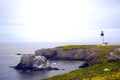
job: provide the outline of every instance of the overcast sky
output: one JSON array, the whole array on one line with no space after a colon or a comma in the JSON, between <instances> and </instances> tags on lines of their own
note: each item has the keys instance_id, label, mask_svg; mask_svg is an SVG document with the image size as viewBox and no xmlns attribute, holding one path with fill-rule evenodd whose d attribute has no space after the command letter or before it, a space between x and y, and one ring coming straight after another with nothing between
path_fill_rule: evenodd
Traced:
<instances>
[{"instance_id":1,"label":"overcast sky","mask_svg":"<svg viewBox=\"0 0 120 80\"><path fill-rule=\"evenodd\" d=\"M109 43L119 43L120 45L120 38L119 33L120 35L120 0L0 0L0 42L82 42L87 43L91 42L96 43L100 43L101 38L100 35L101 30L103 30L105 34L105 41Z\"/></svg>"}]
</instances>

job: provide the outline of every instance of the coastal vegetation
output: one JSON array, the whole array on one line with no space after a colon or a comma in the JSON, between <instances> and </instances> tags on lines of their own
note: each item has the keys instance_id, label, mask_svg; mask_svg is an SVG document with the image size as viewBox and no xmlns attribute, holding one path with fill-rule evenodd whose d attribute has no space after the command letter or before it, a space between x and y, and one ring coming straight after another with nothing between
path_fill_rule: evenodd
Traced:
<instances>
[{"instance_id":1,"label":"coastal vegetation","mask_svg":"<svg viewBox=\"0 0 120 80\"><path fill-rule=\"evenodd\" d=\"M81 49L87 49L91 47L92 45L63 45L65 46L60 46L65 50L71 50L83 48ZM94 46L95 45L93 45L93 46Z\"/></svg>"},{"instance_id":2,"label":"coastal vegetation","mask_svg":"<svg viewBox=\"0 0 120 80\"><path fill-rule=\"evenodd\" d=\"M120 46L118 45L110 45L106 46L96 45L64 45L66 46L61 46L63 49L69 51L69 50L82 49L86 50L87 53L88 51L87 57L85 61L89 63L89 66L87 67L78 69L64 74L54 76L49 78L43 79L44 80L120 80Z\"/></svg>"},{"instance_id":3,"label":"coastal vegetation","mask_svg":"<svg viewBox=\"0 0 120 80\"><path fill-rule=\"evenodd\" d=\"M71 72L69 72L65 74L59 75L49 78L43 79L46 80L120 80L120 64L119 66L120 62L120 61L116 61L114 62L113 60L113 62L101 64L96 65L81 69L76 70Z\"/></svg>"}]
</instances>

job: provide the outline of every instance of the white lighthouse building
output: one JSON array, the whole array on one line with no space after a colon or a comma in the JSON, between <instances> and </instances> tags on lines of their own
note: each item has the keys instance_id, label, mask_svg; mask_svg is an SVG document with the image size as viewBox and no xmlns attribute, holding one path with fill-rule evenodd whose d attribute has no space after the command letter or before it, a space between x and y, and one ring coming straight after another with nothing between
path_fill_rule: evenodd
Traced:
<instances>
[{"instance_id":1,"label":"white lighthouse building","mask_svg":"<svg viewBox=\"0 0 120 80\"><path fill-rule=\"evenodd\" d=\"M104 32L102 30L100 35L101 37L101 45L106 46L108 45L108 42L105 42L104 39Z\"/></svg>"},{"instance_id":2,"label":"white lighthouse building","mask_svg":"<svg viewBox=\"0 0 120 80\"><path fill-rule=\"evenodd\" d=\"M101 37L101 43L103 46L104 42L104 32L102 30L100 35Z\"/></svg>"}]
</instances>

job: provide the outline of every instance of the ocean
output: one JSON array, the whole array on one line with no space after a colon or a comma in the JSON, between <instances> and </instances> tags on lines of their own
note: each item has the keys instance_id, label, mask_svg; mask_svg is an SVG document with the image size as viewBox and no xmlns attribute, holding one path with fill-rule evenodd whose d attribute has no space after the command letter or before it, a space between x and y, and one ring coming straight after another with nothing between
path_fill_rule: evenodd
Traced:
<instances>
[{"instance_id":1,"label":"ocean","mask_svg":"<svg viewBox=\"0 0 120 80\"><path fill-rule=\"evenodd\" d=\"M52 67L56 67L60 69L61 70L43 71L27 72L18 71L12 68L9 67L12 66L16 66L19 62L21 57L20 55L16 55L17 53L26 54L34 54L35 52L35 50L43 48L51 48L63 45L69 44L71 43L0 43L0 80L40 80L44 78L50 77L56 75L65 73L79 68L77 67L79 66L84 62L82 61L50 61L50 63Z\"/></svg>"}]
</instances>

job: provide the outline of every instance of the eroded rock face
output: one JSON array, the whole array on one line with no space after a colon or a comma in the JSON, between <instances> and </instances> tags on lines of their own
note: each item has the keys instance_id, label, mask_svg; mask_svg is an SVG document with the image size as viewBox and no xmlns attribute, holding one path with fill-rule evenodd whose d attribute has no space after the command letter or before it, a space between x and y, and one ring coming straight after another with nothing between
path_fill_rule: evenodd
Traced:
<instances>
[{"instance_id":1,"label":"eroded rock face","mask_svg":"<svg viewBox=\"0 0 120 80\"><path fill-rule=\"evenodd\" d=\"M36 56L40 55L41 56L45 56L47 59L52 60L85 60L87 56L87 54L85 50L83 49L69 50L64 50L61 48L55 48L51 49L44 49L36 50L35 53Z\"/></svg>"},{"instance_id":2,"label":"eroded rock face","mask_svg":"<svg viewBox=\"0 0 120 80\"><path fill-rule=\"evenodd\" d=\"M114 59L119 59L120 61L120 56L119 56L115 54L113 53L115 52L111 52L104 57L108 58L109 60Z\"/></svg>"},{"instance_id":3,"label":"eroded rock face","mask_svg":"<svg viewBox=\"0 0 120 80\"><path fill-rule=\"evenodd\" d=\"M43 56L35 56L35 58L33 60L33 67L36 68L42 68L46 66L47 65L47 61L45 57Z\"/></svg>"},{"instance_id":4,"label":"eroded rock face","mask_svg":"<svg viewBox=\"0 0 120 80\"><path fill-rule=\"evenodd\" d=\"M20 62L15 68L15 69L20 70L30 70L39 69L47 66L47 62L48 63L45 57L43 56L36 56L32 54L25 54L23 55L22 56Z\"/></svg>"},{"instance_id":5,"label":"eroded rock face","mask_svg":"<svg viewBox=\"0 0 120 80\"><path fill-rule=\"evenodd\" d=\"M36 50L35 52L35 56L40 56L38 55L43 56L44 56L48 59L51 59L57 55L57 51L53 49L39 49L41 50Z\"/></svg>"},{"instance_id":6,"label":"eroded rock face","mask_svg":"<svg viewBox=\"0 0 120 80\"><path fill-rule=\"evenodd\" d=\"M33 63L33 59L35 58L35 55L31 54L25 54L23 55L22 55L20 63L23 64L30 65L28 64Z\"/></svg>"}]
</instances>

